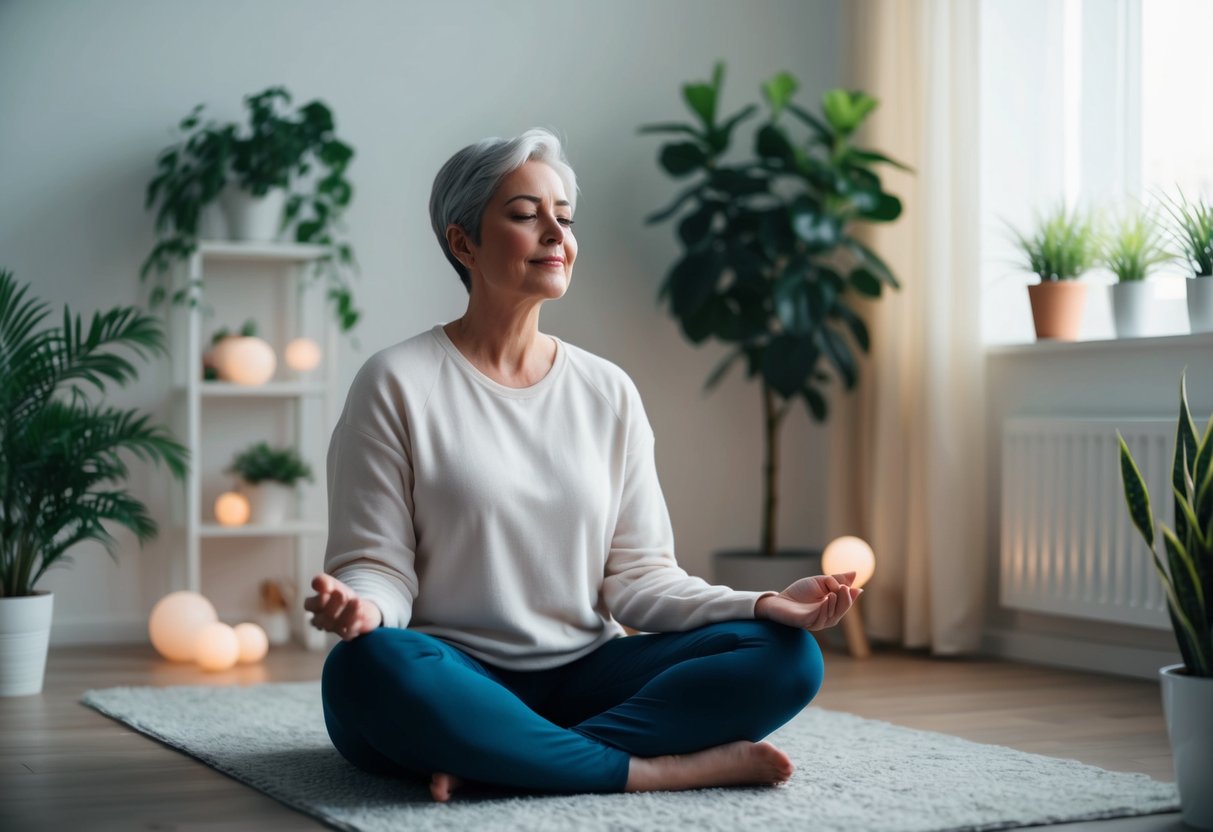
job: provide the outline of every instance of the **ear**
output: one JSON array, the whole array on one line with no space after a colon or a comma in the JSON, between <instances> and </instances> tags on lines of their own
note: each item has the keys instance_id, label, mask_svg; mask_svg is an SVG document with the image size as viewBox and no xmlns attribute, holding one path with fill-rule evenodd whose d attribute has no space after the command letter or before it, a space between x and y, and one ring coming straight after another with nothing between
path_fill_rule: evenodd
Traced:
<instances>
[{"instance_id":1,"label":"ear","mask_svg":"<svg viewBox=\"0 0 1213 832\"><path fill-rule=\"evenodd\" d=\"M472 244L468 236L462 227L453 223L446 228L446 239L451 252L466 268L471 269L475 261L475 255L472 249Z\"/></svg>"}]
</instances>

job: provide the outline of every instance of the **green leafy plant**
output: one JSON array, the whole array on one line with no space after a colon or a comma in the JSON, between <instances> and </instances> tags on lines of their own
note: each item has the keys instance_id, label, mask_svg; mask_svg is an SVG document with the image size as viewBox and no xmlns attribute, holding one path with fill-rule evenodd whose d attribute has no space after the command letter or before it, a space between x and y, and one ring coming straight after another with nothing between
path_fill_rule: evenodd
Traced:
<instances>
[{"instance_id":1,"label":"green leafy plant","mask_svg":"<svg viewBox=\"0 0 1213 832\"><path fill-rule=\"evenodd\" d=\"M263 441L251 446L235 456L227 472L237 474L246 482L254 485L267 480L279 482L291 486L301 479L312 481L313 475L310 467L299 455L295 449L290 447L273 448Z\"/></svg>"},{"instance_id":2,"label":"green leafy plant","mask_svg":"<svg viewBox=\"0 0 1213 832\"><path fill-rule=\"evenodd\" d=\"M95 313L88 328L65 307L62 327L41 328L51 309L45 302L26 297L29 287L17 283L11 271L0 269L0 596L29 596L45 571L57 562L71 563L67 550L86 540L99 541L114 560L117 542L101 522L108 520L129 528L142 544L159 531L146 507L121 486L130 473L119 452L126 450L145 460L163 462L178 480L187 472L188 451L162 427L150 425L148 416L91 401L87 387L104 394L107 380L123 385L137 377L136 367L113 348L129 348L141 358L165 352L165 340L157 319L131 307Z\"/></svg>"},{"instance_id":3,"label":"green leafy plant","mask_svg":"<svg viewBox=\"0 0 1213 832\"><path fill-rule=\"evenodd\" d=\"M1075 280L1099 262L1102 241L1097 222L1092 216L1077 209L1068 212L1063 204L1042 218L1038 217L1030 237L1012 228L1012 234L1023 258L1020 265L1038 276L1041 282Z\"/></svg>"},{"instance_id":4,"label":"green leafy plant","mask_svg":"<svg viewBox=\"0 0 1213 832\"><path fill-rule=\"evenodd\" d=\"M1174 256L1167 247L1165 233L1158 223L1153 213L1149 211L1130 211L1124 215L1104 241L1100 258L1120 282L1143 281L1159 267L1174 260Z\"/></svg>"},{"instance_id":5,"label":"green leafy plant","mask_svg":"<svg viewBox=\"0 0 1213 832\"><path fill-rule=\"evenodd\" d=\"M1166 558L1166 566L1156 551L1153 512L1144 480L1122 436L1118 433L1122 481L1130 517L1149 548L1155 568L1166 592L1168 612L1187 672L1194 676L1213 677L1213 417L1199 438L1188 407L1185 372L1181 377L1180 406L1172 472L1172 492L1175 503L1175 526L1173 530L1159 522Z\"/></svg>"},{"instance_id":6,"label":"green leafy plant","mask_svg":"<svg viewBox=\"0 0 1213 832\"><path fill-rule=\"evenodd\" d=\"M181 138L158 156L158 172L147 187L145 209L150 210L158 203L155 224L158 240L141 267L141 280L157 276L148 301L153 309L170 296L172 263L188 258L198 247L198 221L203 208L216 199L229 182L258 197L277 187L289 190L280 231L295 223L294 241L326 246L329 253L316 261L314 276L329 278L329 296L342 331L350 331L359 319L344 266L357 269L351 245L336 239L335 230L345 228L340 219L351 200L353 189L345 174L355 151L336 136L333 117L328 107L316 99L289 113L278 110L292 101L284 87L273 87L243 100L249 112L247 125L200 120L205 105L200 104L178 124ZM196 302L198 283L191 281L172 292L172 303ZM290 192L315 165L321 170L310 193Z\"/></svg>"},{"instance_id":7,"label":"green leafy plant","mask_svg":"<svg viewBox=\"0 0 1213 832\"><path fill-rule=\"evenodd\" d=\"M684 251L663 281L657 301L668 300L670 311L692 344L715 338L730 345L730 353L709 376L704 388L712 389L737 359L745 356L749 378L761 378L765 431L763 553L774 556L778 433L782 422L798 397L816 421L827 419L826 387L834 372L850 390L857 383L858 367L852 346L869 351L869 329L850 303L854 296L880 297L883 288L900 285L884 261L852 235L855 224L889 222L901 215L901 200L883 190L873 166L883 163L909 169L881 154L855 145L854 134L878 103L864 93L835 89L822 95L820 116L805 110L792 101L799 82L783 71L761 85L768 114L753 135L753 158L736 164L724 162L735 128L760 109L752 104L726 117L719 113L725 64L716 63L710 83L687 83L681 93L694 118L692 122L642 125L638 132L674 134L678 139L660 147L658 162L674 179L694 179L668 206L646 218L647 225L662 222L682 212L676 229Z\"/></svg>"},{"instance_id":8,"label":"green leafy plant","mask_svg":"<svg viewBox=\"0 0 1213 832\"><path fill-rule=\"evenodd\" d=\"M1180 189L1178 200L1167 196L1164 205L1178 227L1173 230L1174 238L1184 261L1191 269L1195 277L1213 277L1213 205L1201 199L1189 201Z\"/></svg>"}]
</instances>

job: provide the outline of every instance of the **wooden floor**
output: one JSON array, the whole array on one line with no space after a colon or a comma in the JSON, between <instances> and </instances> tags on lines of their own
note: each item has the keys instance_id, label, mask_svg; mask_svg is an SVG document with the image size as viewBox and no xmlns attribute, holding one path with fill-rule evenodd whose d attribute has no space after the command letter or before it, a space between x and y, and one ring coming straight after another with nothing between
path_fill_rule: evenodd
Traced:
<instances>
[{"instance_id":1,"label":"wooden floor","mask_svg":"<svg viewBox=\"0 0 1213 832\"><path fill-rule=\"evenodd\" d=\"M296 648L274 649L262 665L215 674L160 661L149 646L51 648L44 691L41 695L0 699L0 830L272 830L323 829L327 827L224 775L78 703L87 689L129 685L232 684L318 679L325 655ZM1161 780L1175 780L1157 683L988 660L931 659L923 653L876 647L871 659L857 660L827 647L825 683L813 705L1041 754L1073 759L1113 770L1144 773ZM1064 830L1182 830L1177 813L1140 818L1064 825Z\"/></svg>"}]
</instances>

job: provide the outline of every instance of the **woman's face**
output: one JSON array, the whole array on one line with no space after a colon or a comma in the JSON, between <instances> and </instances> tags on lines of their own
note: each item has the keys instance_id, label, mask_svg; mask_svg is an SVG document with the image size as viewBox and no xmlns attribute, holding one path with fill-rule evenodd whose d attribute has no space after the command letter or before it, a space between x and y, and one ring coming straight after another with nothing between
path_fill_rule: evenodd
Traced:
<instances>
[{"instance_id":1,"label":"woman's face","mask_svg":"<svg viewBox=\"0 0 1213 832\"><path fill-rule=\"evenodd\" d=\"M559 299L568 288L577 251L577 242L572 232L572 215L562 181L553 168L542 162L532 160L504 177L485 210L481 225L481 242L479 246L460 233L464 248L456 244L452 246L473 274L473 286L478 274L495 291Z\"/></svg>"}]
</instances>

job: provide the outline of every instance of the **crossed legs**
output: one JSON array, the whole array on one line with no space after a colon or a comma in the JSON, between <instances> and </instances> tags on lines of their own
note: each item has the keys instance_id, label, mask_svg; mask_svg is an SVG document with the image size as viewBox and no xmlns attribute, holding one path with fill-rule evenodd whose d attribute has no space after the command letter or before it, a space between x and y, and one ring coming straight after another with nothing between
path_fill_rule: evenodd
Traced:
<instances>
[{"instance_id":1,"label":"crossed legs","mask_svg":"<svg viewBox=\"0 0 1213 832\"><path fill-rule=\"evenodd\" d=\"M783 753L759 740L794 716L817 694L823 675L821 652L811 634L768 621L742 620L709 625L688 632L641 635L615 639L573 663L547 671L511 671L481 663L446 642L415 631L383 628L335 646L325 665L322 685L326 724L335 746L352 764L371 772L408 774L436 783L435 797L442 799L461 778L531 791L608 792L783 781L791 774L791 763Z\"/></svg>"}]
</instances>

